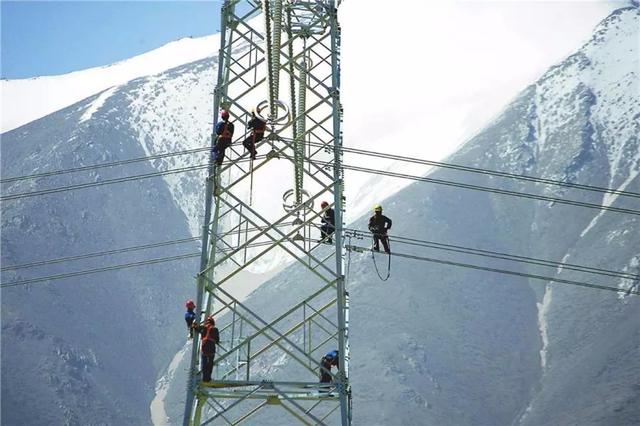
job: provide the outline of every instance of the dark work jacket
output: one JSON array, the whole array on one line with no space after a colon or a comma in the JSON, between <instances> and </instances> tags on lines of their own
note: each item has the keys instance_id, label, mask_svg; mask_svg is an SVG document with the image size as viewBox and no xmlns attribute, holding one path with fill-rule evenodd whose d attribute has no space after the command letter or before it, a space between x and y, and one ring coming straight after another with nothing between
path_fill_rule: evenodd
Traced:
<instances>
[{"instance_id":1,"label":"dark work jacket","mask_svg":"<svg viewBox=\"0 0 640 426\"><path fill-rule=\"evenodd\" d=\"M215 354L215 345L219 343L219 333L218 329L214 326L207 324L198 327L198 331L202 334L201 351L202 355L209 356Z\"/></svg>"},{"instance_id":2,"label":"dark work jacket","mask_svg":"<svg viewBox=\"0 0 640 426\"><path fill-rule=\"evenodd\" d=\"M190 328L196 318L196 314L191 310L187 310L189 311L185 312L185 321Z\"/></svg>"},{"instance_id":3,"label":"dark work jacket","mask_svg":"<svg viewBox=\"0 0 640 426\"><path fill-rule=\"evenodd\" d=\"M389 229L390 229L392 225L392 221L387 217L381 214L379 215L375 214L369 219L368 228L372 233L379 234L386 234Z\"/></svg>"},{"instance_id":4,"label":"dark work jacket","mask_svg":"<svg viewBox=\"0 0 640 426\"><path fill-rule=\"evenodd\" d=\"M215 129L216 134L218 137L218 141L224 142L228 142L230 143L233 136L234 130L234 124L228 121L224 121L217 122Z\"/></svg>"},{"instance_id":5,"label":"dark work jacket","mask_svg":"<svg viewBox=\"0 0 640 426\"><path fill-rule=\"evenodd\" d=\"M252 130L254 134L263 134L265 130L266 126L266 122L262 120L257 117L253 117L247 124L247 128Z\"/></svg>"},{"instance_id":6,"label":"dark work jacket","mask_svg":"<svg viewBox=\"0 0 640 426\"><path fill-rule=\"evenodd\" d=\"M335 213L333 209L329 208L323 213L325 214L321 217L321 221L323 224L330 225L333 229L335 226Z\"/></svg>"}]
</instances>

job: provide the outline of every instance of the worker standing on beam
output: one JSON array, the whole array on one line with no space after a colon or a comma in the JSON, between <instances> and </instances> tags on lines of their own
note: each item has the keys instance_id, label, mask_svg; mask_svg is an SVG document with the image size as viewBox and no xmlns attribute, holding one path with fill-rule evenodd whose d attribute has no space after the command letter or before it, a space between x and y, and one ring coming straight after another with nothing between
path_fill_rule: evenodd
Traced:
<instances>
[{"instance_id":1,"label":"worker standing on beam","mask_svg":"<svg viewBox=\"0 0 640 426\"><path fill-rule=\"evenodd\" d=\"M377 204L374 208L374 215L369 219L368 228L373 235L374 244L372 249L375 251L379 251L379 244L381 240L386 253L390 253L388 231L392 225L392 220L382 214L382 206Z\"/></svg>"},{"instance_id":2,"label":"worker standing on beam","mask_svg":"<svg viewBox=\"0 0 640 426\"><path fill-rule=\"evenodd\" d=\"M251 113L252 113L252 118L247 125L247 129L251 130L249 137L243 141L243 145L250 153L251 159L255 160L257 153L255 146L259 142L263 139L266 126L266 122L257 116L254 108Z\"/></svg>"},{"instance_id":3,"label":"worker standing on beam","mask_svg":"<svg viewBox=\"0 0 640 426\"><path fill-rule=\"evenodd\" d=\"M208 315L203 326L194 325L194 329L198 331L201 335L201 359L202 381L205 382L210 382L214 364L216 347L220 340L219 335L219 331L215 326L215 321L213 315Z\"/></svg>"},{"instance_id":4,"label":"worker standing on beam","mask_svg":"<svg viewBox=\"0 0 640 426\"><path fill-rule=\"evenodd\" d=\"M234 134L234 124L229 121L230 115L227 110L221 110L220 114L221 120L215 125L216 139L215 147L213 152L214 160L217 165L221 165L224 159L226 149L231 146L233 134Z\"/></svg>"}]
</instances>

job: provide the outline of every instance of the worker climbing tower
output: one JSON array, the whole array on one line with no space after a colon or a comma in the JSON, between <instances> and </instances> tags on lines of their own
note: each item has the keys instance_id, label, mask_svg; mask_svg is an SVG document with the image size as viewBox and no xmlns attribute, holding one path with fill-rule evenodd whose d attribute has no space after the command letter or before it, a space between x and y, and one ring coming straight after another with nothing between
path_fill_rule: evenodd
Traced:
<instances>
[{"instance_id":1,"label":"worker climbing tower","mask_svg":"<svg viewBox=\"0 0 640 426\"><path fill-rule=\"evenodd\" d=\"M200 269L197 275L197 307L201 324L207 315L214 315L221 336L211 382L201 382L199 338L193 341L184 417L184 425L217 424L237 424L250 420L260 424L351 424L351 392L349 384L348 294L345 288L343 244L343 186L340 87L340 29L337 19L338 0L225 0L221 12L220 48L217 63L217 84L213 96L214 126L222 109L229 112L236 131L221 165L211 160L207 180ZM276 264L285 265L289 283L278 290L275 286L243 301L252 273ZM241 144L250 134L245 130L253 112L267 124L263 140L256 144L257 156L254 160ZM335 232L332 239L320 240L321 201L327 201L335 213ZM322 355L337 348L339 355L338 369L330 370L331 383L319 383ZM212 151L217 141L212 135Z\"/></svg>"}]
</instances>

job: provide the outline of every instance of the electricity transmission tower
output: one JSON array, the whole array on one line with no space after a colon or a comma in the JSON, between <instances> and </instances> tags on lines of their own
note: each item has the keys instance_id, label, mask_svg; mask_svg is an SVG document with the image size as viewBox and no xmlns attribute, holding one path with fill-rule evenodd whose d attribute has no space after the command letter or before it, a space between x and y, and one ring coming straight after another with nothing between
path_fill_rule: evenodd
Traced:
<instances>
[{"instance_id":1,"label":"electricity transmission tower","mask_svg":"<svg viewBox=\"0 0 640 426\"><path fill-rule=\"evenodd\" d=\"M222 165L211 162L207 181L200 270L197 276L197 302L201 321L209 314L215 315L221 336L212 382L201 382L199 339L194 339L187 388L184 425L217 424L238 424L253 418L257 423L289 424L296 419L304 424L351 424L351 397L348 373L348 294L345 288L343 244L343 186L340 87L340 29L337 19L338 0L297 1L293 0L225 0L221 12L221 41L218 59L218 72L213 104L216 123L221 109L229 111L235 126L235 135ZM248 266L286 257L304 271L304 287L282 289L281 299L287 302L295 298L282 312L264 312L264 302L255 307L239 300L237 291ZM258 157L253 161L241 142L249 135L244 131L253 110L268 123L264 139L257 144ZM319 223L324 212L318 205L325 199L335 211L335 231L332 240L320 241ZM320 361L325 352L339 349L339 369L330 371L332 383L319 383Z\"/></svg>"}]
</instances>

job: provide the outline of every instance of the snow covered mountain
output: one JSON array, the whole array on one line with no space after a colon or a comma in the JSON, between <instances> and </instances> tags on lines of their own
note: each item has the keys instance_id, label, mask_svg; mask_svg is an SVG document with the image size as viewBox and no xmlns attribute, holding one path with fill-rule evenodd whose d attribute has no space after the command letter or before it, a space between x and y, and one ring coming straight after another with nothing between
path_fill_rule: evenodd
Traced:
<instances>
[{"instance_id":1,"label":"snow covered mountain","mask_svg":"<svg viewBox=\"0 0 640 426\"><path fill-rule=\"evenodd\" d=\"M639 314L638 298L565 287L394 259L392 280L379 285L367 256L354 254L350 273L352 369L356 424L553 424L557 418L568 424L638 424ZM127 269L2 290L2 423L13 424L149 424L148 410L156 380L185 340L180 305L193 291L194 260ZM624 8L603 21L588 44L525 90L497 119L451 158L452 162L640 192L638 146L638 9ZM177 58L171 66L162 65L154 75L129 73L101 88L60 104L67 107L2 135L2 178L207 146L216 58L208 54ZM385 201L385 211L395 219L395 234L628 271L638 273L638 220L632 216L415 184ZM139 181L9 201L2 205L2 265L11 265L199 235L204 177L201 170ZM169 170L204 162L205 154L191 154L80 173L2 184L3 195ZM129 253L1 273L4 282L196 252L198 244L186 243ZM438 171L436 177L636 208L630 200ZM281 312L287 301L281 289L313 284L296 279L301 272L294 267L254 293L249 302L266 312ZM347 187L351 212L363 212L373 200L357 195L359 185ZM392 194L401 184L376 181L378 197ZM389 152L387 139L381 137L366 148ZM282 259L268 259L256 272L275 268ZM174 393L182 397L183 377L177 372ZM437 256L443 253L401 248L403 252ZM175 422L181 405L174 401L170 416ZM570 271L557 271L558 276L586 279ZM281 305L261 306L264 300L280 300ZM363 217L352 226L364 229ZM23 403L38 398L36 407Z\"/></svg>"},{"instance_id":2,"label":"snow covered mountain","mask_svg":"<svg viewBox=\"0 0 640 426\"><path fill-rule=\"evenodd\" d=\"M206 37L188 38L169 43L162 47L127 60L105 66L74 72L59 76L36 77L28 79L2 81L2 107L1 128L3 133L14 129L80 101L112 87L120 85L136 78L158 74L181 65L212 56L219 43L219 34Z\"/></svg>"}]
</instances>

